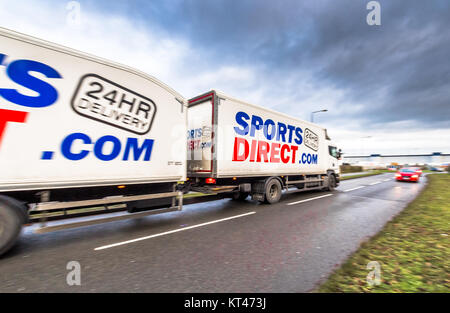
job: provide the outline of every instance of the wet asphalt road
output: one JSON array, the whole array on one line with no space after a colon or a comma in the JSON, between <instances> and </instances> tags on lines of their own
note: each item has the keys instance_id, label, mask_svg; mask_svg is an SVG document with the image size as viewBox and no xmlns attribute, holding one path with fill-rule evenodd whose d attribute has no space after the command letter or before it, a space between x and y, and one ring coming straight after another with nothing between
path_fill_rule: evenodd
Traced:
<instances>
[{"instance_id":1,"label":"wet asphalt road","mask_svg":"<svg viewBox=\"0 0 450 313\"><path fill-rule=\"evenodd\" d=\"M229 200L222 200L185 206L183 211L152 216L141 219L116 222L40 235L33 234L30 227L25 230L16 248L0 259L0 292L308 292L318 285L365 240L379 231L387 221L397 214L411 201L415 198L426 182L423 176L419 184L394 182L392 173L344 181L334 192L312 192L283 195L280 203L273 205L259 204L249 200L240 204ZM68 261L78 261L81 266L81 286L68 286L66 282ZM116 246L109 245L156 234L162 235ZM202 224L207 224L182 231L165 234L163 233ZM235 218L219 221L231 217Z\"/></svg>"}]
</instances>

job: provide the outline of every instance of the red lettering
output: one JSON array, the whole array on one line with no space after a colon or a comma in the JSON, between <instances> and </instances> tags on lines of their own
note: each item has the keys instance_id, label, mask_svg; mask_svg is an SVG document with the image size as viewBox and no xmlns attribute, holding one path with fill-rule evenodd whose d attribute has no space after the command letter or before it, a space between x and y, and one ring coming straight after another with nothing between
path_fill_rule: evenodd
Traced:
<instances>
[{"instance_id":1,"label":"red lettering","mask_svg":"<svg viewBox=\"0 0 450 313\"><path fill-rule=\"evenodd\" d=\"M249 154L249 143L243 138L235 137L234 149L233 156L233 161L245 161L247 158ZM244 148L244 149L243 153L238 153L240 152L240 148L243 144Z\"/></svg>"},{"instance_id":2,"label":"red lettering","mask_svg":"<svg viewBox=\"0 0 450 313\"><path fill-rule=\"evenodd\" d=\"M255 162L255 156L257 144L257 141L256 140L252 140L251 144L250 161L251 162Z\"/></svg>"},{"instance_id":3,"label":"red lettering","mask_svg":"<svg viewBox=\"0 0 450 313\"><path fill-rule=\"evenodd\" d=\"M264 162L269 162L268 153L270 148L269 143L268 143L264 141L259 141L258 143L258 147L257 162L261 162L262 158L260 157L263 156L264 160Z\"/></svg>"},{"instance_id":4,"label":"red lettering","mask_svg":"<svg viewBox=\"0 0 450 313\"><path fill-rule=\"evenodd\" d=\"M1 144L2 137L6 129L6 124L9 122L24 123L27 117L28 113L29 112L16 111L10 110L0 109L0 142Z\"/></svg>"},{"instance_id":5,"label":"red lettering","mask_svg":"<svg viewBox=\"0 0 450 313\"><path fill-rule=\"evenodd\" d=\"M279 155L280 151L279 149L280 149L281 144L277 143L272 143L271 154L270 162L273 163L279 163L280 161Z\"/></svg>"},{"instance_id":6,"label":"red lettering","mask_svg":"<svg viewBox=\"0 0 450 313\"><path fill-rule=\"evenodd\" d=\"M296 159L296 151L298 150L298 146L291 145L293 146L291 146L292 154L292 163L295 163Z\"/></svg>"},{"instance_id":7,"label":"red lettering","mask_svg":"<svg viewBox=\"0 0 450 313\"><path fill-rule=\"evenodd\" d=\"M250 142L243 138L235 137L233 156L233 161L246 161L247 159L251 162L289 163L291 160L294 164L299 147L294 145L284 144L273 142L272 143L260 140L252 140Z\"/></svg>"},{"instance_id":8,"label":"red lettering","mask_svg":"<svg viewBox=\"0 0 450 313\"><path fill-rule=\"evenodd\" d=\"M285 155L285 151L289 152L290 150L289 146L286 144L284 144L281 148L281 159L283 163L288 163L289 161L289 156L286 157Z\"/></svg>"}]
</instances>

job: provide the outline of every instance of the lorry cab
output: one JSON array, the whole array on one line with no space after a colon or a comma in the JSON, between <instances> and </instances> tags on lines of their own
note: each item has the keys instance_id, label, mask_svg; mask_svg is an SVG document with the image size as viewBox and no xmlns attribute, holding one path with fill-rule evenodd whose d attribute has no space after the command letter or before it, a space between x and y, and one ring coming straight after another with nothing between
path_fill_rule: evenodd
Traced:
<instances>
[{"instance_id":1,"label":"lorry cab","mask_svg":"<svg viewBox=\"0 0 450 313\"><path fill-rule=\"evenodd\" d=\"M327 140L328 148L328 155L327 157L328 169L331 170L335 173L337 179L339 182L340 174L340 169L339 165L341 158L341 150L337 148L337 147L331 140Z\"/></svg>"}]
</instances>

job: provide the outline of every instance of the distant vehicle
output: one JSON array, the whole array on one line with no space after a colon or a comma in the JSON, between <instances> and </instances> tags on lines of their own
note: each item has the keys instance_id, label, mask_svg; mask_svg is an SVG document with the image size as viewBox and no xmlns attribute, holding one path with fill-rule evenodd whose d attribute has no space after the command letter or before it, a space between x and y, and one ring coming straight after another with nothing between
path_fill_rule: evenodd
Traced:
<instances>
[{"instance_id":1,"label":"distant vehicle","mask_svg":"<svg viewBox=\"0 0 450 313\"><path fill-rule=\"evenodd\" d=\"M414 167L410 169L414 169L419 176L419 178L422 174L422 169L418 167Z\"/></svg>"},{"instance_id":2,"label":"distant vehicle","mask_svg":"<svg viewBox=\"0 0 450 313\"><path fill-rule=\"evenodd\" d=\"M390 171L397 171L397 169L398 167L394 165L390 165L392 166L388 166L387 169Z\"/></svg>"},{"instance_id":3,"label":"distant vehicle","mask_svg":"<svg viewBox=\"0 0 450 313\"><path fill-rule=\"evenodd\" d=\"M399 169L395 176L396 180L399 181L411 181L418 182L420 176L414 168L401 168L403 169Z\"/></svg>"}]
</instances>

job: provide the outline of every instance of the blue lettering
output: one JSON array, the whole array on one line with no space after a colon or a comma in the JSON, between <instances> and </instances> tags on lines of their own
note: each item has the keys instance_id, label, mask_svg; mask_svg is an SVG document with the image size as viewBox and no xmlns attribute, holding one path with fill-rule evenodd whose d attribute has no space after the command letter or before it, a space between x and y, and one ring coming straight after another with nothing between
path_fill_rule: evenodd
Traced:
<instances>
[{"instance_id":1,"label":"blue lettering","mask_svg":"<svg viewBox=\"0 0 450 313\"><path fill-rule=\"evenodd\" d=\"M116 158L120 152L121 150L121 144L118 138L108 135L100 138L98 140L95 144L94 149L94 153L97 158L104 161L110 161ZM103 147L106 142L112 142L113 144L113 148L110 154L104 154L103 151Z\"/></svg>"},{"instance_id":2,"label":"blue lettering","mask_svg":"<svg viewBox=\"0 0 450 313\"><path fill-rule=\"evenodd\" d=\"M293 131L295 130L295 126L289 125L287 127L289 131L289 136L288 143L292 143L292 141Z\"/></svg>"},{"instance_id":3,"label":"blue lettering","mask_svg":"<svg viewBox=\"0 0 450 313\"><path fill-rule=\"evenodd\" d=\"M299 161L300 164L317 164L318 160L318 155L316 154L309 154L303 153L300 160Z\"/></svg>"},{"instance_id":4,"label":"blue lettering","mask_svg":"<svg viewBox=\"0 0 450 313\"><path fill-rule=\"evenodd\" d=\"M280 141L280 137L282 137L282 141L285 142L286 142L285 136L287 131L286 125L284 123L278 122L278 129L276 141Z\"/></svg>"},{"instance_id":5,"label":"blue lettering","mask_svg":"<svg viewBox=\"0 0 450 313\"><path fill-rule=\"evenodd\" d=\"M263 121L261 117L254 115L252 117L251 123L250 136L253 137L255 136L255 131L261 129L263 125Z\"/></svg>"},{"instance_id":6,"label":"blue lettering","mask_svg":"<svg viewBox=\"0 0 450 313\"><path fill-rule=\"evenodd\" d=\"M269 119L267 119L264 124L264 129L263 129L265 137L269 140L272 140L275 136L276 129L275 127L275 123L273 120ZM269 125L273 126L272 127L272 131L269 135Z\"/></svg>"},{"instance_id":7,"label":"blue lettering","mask_svg":"<svg viewBox=\"0 0 450 313\"><path fill-rule=\"evenodd\" d=\"M49 84L29 74L29 72L38 72L49 78L61 78L61 75L56 70L45 64L39 62L28 60L16 60L7 66L7 73L10 79L16 83L22 86L37 92L40 96L27 96L20 93L16 90L3 88L0 89L0 96L11 102L28 107L45 107L51 105L57 100L58 96L57 90ZM1 55L2 62L5 55Z\"/></svg>"},{"instance_id":8,"label":"blue lettering","mask_svg":"<svg viewBox=\"0 0 450 313\"><path fill-rule=\"evenodd\" d=\"M238 112L235 117L237 124L241 126L243 128L241 129L238 127L234 127L235 132L240 135L244 136L248 134L249 130L249 128L248 123L244 120L248 120L250 119L249 115L244 112L240 111L242 112Z\"/></svg>"},{"instance_id":9,"label":"blue lettering","mask_svg":"<svg viewBox=\"0 0 450 313\"><path fill-rule=\"evenodd\" d=\"M92 142L90 138L86 134L80 133L73 133L65 138L62 143L61 147L61 151L64 157L68 158L67 159L76 161L84 158L89 154L89 150L82 150L78 153L75 153L71 152L71 148L74 141L77 140L82 140L84 144L92 144Z\"/></svg>"},{"instance_id":10,"label":"blue lettering","mask_svg":"<svg viewBox=\"0 0 450 313\"><path fill-rule=\"evenodd\" d=\"M75 141L79 140L85 145L90 145L94 144L93 150L95 157L102 161L110 161L116 159L122 150L122 145L120 139L111 135L107 135L100 138L94 143L88 135L81 133L74 133L67 136L63 141L61 145L61 152L64 157L70 160L76 161L84 159L92 151L88 150L82 150L78 152L73 152L73 146ZM126 161L130 160L139 161L143 155L142 161L150 161L154 143L154 139L145 139L140 146L137 138L127 138L125 145L122 161ZM49 160L53 159L53 151L43 151L41 158L43 160ZM106 153L103 150L106 143L112 144L112 148L110 152Z\"/></svg>"},{"instance_id":11,"label":"blue lettering","mask_svg":"<svg viewBox=\"0 0 450 313\"><path fill-rule=\"evenodd\" d=\"M302 134L302 129L299 127L297 127L295 132L297 139L294 140L296 144L301 145L303 141Z\"/></svg>"},{"instance_id":12,"label":"blue lettering","mask_svg":"<svg viewBox=\"0 0 450 313\"><path fill-rule=\"evenodd\" d=\"M138 161L140 157L144 150L145 150L144 161L149 161L151 156L154 140L150 139L145 139L141 147L139 147L139 146L137 138L128 138L125 148L123 159L125 161L127 161L129 157L130 151L132 149L133 149L134 161Z\"/></svg>"}]
</instances>

